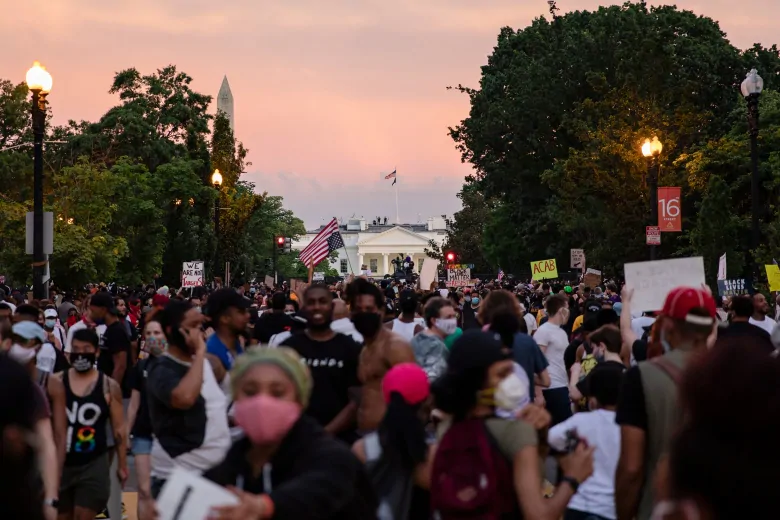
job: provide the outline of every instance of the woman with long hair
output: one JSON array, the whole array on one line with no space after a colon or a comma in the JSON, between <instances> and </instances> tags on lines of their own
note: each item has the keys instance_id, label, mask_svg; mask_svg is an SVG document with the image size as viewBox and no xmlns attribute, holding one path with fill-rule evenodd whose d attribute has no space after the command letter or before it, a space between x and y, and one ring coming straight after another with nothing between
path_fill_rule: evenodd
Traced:
<instances>
[{"instance_id":1,"label":"woman with long hair","mask_svg":"<svg viewBox=\"0 0 780 520\"><path fill-rule=\"evenodd\" d=\"M363 462L367 464L367 470L380 500L378 515L380 519L391 518L413 520L428 520L430 510L427 490L430 482L429 450L425 425L427 421L429 386L428 378L424 370L414 363L404 363L395 366L389 370L383 379L382 388L387 409L377 432L370 433L353 445L353 453Z\"/></svg>"}]
</instances>

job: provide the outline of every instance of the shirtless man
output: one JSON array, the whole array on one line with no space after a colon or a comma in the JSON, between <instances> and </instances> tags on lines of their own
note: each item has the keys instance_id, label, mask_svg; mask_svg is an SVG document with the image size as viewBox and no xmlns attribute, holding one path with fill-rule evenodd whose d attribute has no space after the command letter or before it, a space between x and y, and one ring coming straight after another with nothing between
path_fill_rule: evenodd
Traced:
<instances>
[{"instance_id":1,"label":"shirtless man","mask_svg":"<svg viewBox=\"0 0 780 520\"><path fill-rule=\"evenodd\" d=\"M407 362L415 363L415 357L408 341L383 326L384 297L378 287L363 279L357 279L349 289L352 322L359 333L363 336L365 345L360 354L358 372L358 377L362 384L362 389L358 412L358 429L361 433L376 430L386 410L381 389L381 382L386 372L394 365Z\"/></svg>"}]
</instances>

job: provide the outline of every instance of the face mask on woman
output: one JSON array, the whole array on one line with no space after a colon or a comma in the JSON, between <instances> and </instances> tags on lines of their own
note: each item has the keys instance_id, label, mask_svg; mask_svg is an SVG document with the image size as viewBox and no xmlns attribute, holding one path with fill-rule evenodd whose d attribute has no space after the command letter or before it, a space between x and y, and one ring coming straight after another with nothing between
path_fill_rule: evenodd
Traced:
<instances>
[{"instance_id":1,"label":"face mask on woman","mask_svg":"<svg viewBox=\"0 0 780 520\"><path fill-rule=\"evenodd\" d=\"M145 340L145 345L144 347L147 352L153 356L159 356L166 350L167 346L167 340L163 337L161 338L157 337L151 336Z\"/></svg>"},{"instance_id":2,"label":"face mask on woman","mask_svg":"<svg viewBox=\"0 0 780 520\"><path fill-rule=\"evenodd\" d=\"M435 325L445 336L449 336L455 332L457 328L457 318L442 318L436 320Z\"/></svg>"},{"instance_id":3,"label":"face mask on woman","mask_svg":"<svg viewBox=\"0 0 780 520\"><path fill-rule=\"evenodd\" d=\"M299 418L302 412L299 404L295 402L282 400L264 394L260 394L255 396L243 399L235 402L235 421L254 444L261 445L275 444L282 440Z\"/></svg>"},{"instance_id":4,"label":"face mask on woman","mask_svg":"<svg viewBox=\"0 0 780 520\"><path fill-rule=\"evenodd\" d=\"M528 385L523 382L517 375L513 373L501 381L497 387L494 395L496 408L508 411L512 411L516 410L522 401L528 394Z\"/></svg>"}]
</instances>

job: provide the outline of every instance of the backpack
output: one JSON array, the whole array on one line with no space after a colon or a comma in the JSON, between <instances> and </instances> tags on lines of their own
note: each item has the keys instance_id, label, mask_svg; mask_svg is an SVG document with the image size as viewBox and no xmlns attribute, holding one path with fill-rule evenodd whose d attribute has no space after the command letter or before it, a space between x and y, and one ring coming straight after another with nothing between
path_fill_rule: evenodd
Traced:
<instances>
[{"instance_id":1,"label":"backpack","mask_svg":"<svg viewBox=\"0 0 780 520\"><path fill-rule=\"evenodd\" d=\"M437 512L441 520L467 519L478 520L498 520L505 515L516 511L518 507L513 485L513 475L510 462L504 457L482 419L471 419L453 423L441 440L434 459L430 483L431 507L432 511Z\"/></svg>"}]
</instances>

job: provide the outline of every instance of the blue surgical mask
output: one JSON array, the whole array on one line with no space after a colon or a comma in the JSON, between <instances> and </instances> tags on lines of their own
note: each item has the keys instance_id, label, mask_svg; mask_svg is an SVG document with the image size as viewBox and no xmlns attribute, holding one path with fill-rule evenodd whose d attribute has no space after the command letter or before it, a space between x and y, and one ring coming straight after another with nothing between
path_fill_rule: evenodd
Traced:
<instances>
[{"instance_id":1,"label":"blue surgical mask","mask_svg":"<svg viewBox=\"0 0 780 520\"><path fill-rule=\"evenodd\" d=\"M471 303L475 305L479 303L479 299L478 297L474 297L471 299Z\"/></svg>"},{"instance_id":2,"label":"blue surgical mask","mask_svg":"<svg viewBox=\"0 0 780 520\"><path fill-rule=\"evenodd\" d=\"M51 329L55 327L57 319L46 319L44 323L46 328L47 328Z\"/></svg>"}]
</instances>

